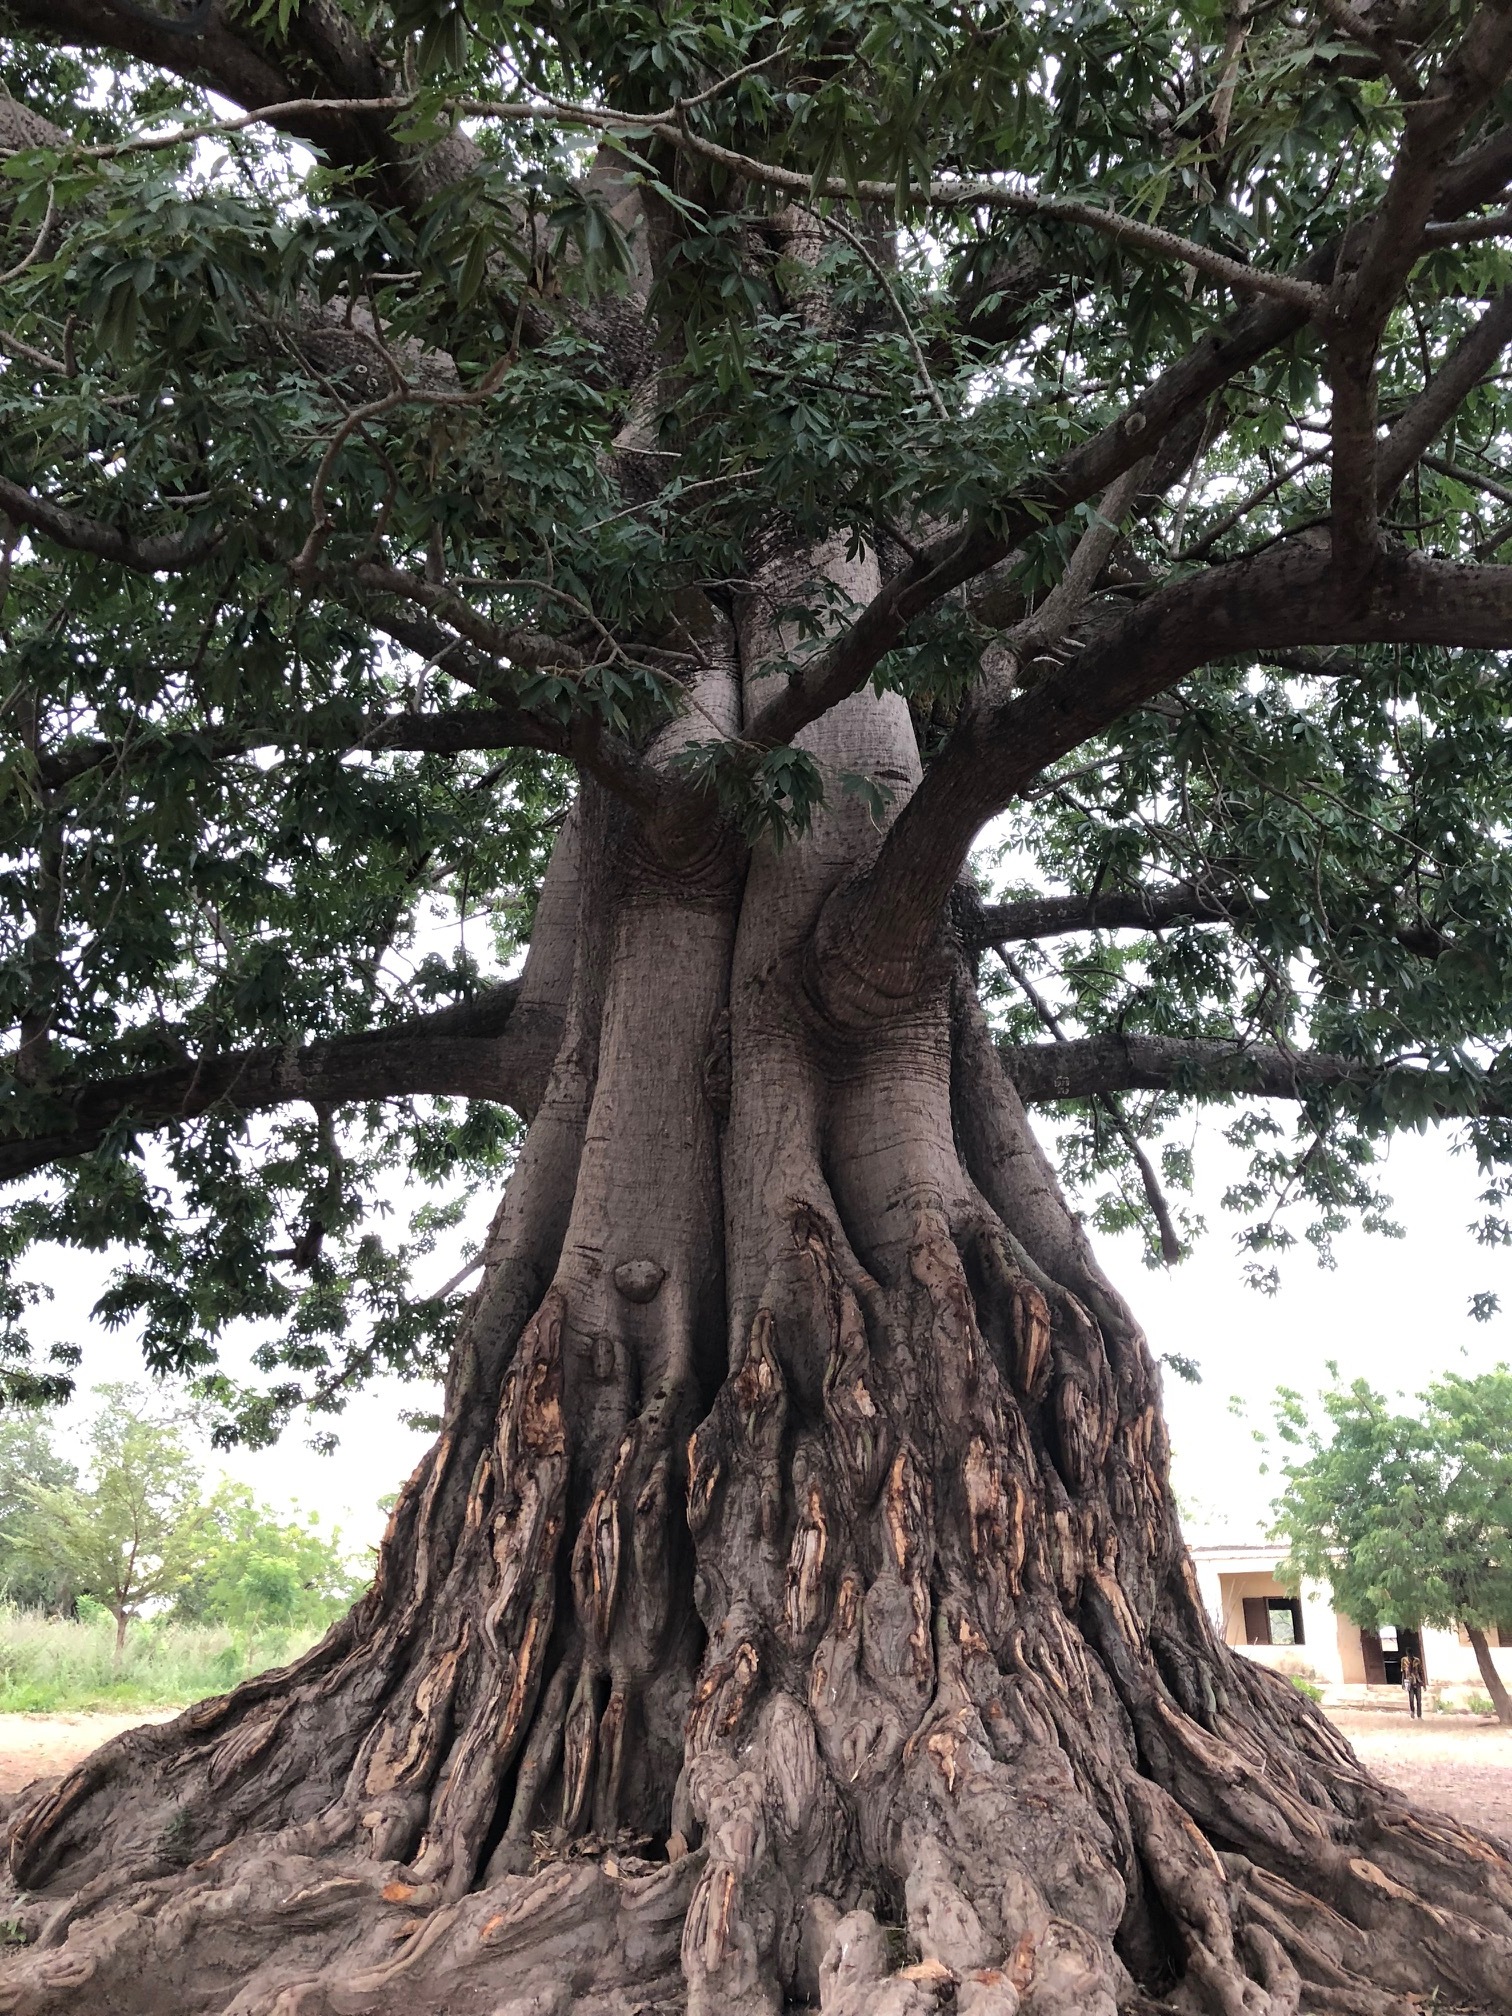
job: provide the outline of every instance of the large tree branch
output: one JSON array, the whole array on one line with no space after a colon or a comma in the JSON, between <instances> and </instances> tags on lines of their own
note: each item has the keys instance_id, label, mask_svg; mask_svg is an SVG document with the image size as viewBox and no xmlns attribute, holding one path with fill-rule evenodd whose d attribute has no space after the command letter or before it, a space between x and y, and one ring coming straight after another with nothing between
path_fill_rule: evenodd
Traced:
<instances>
[{"instance_id":1,"label":"large tree branch","mask_svg":"<svg viewBox=\"0 0 1512 2016\"><path fill-rule=\"evenodd\" d=\"M59 505L0 476L0 511L15 524L26 526L64 548L149 574L181 571L199 564L215 550L225 536L219 527L197 535L176 534L134 539L112 526Z\"/></svg>"},{"instance_id":2,"label":"large tree branch","mask_svg":"<svg viewBox=\"0 0 1512 2016\"><path fill-rule=\"evenodd\" d=\"M1027 536L1105 491L1230 380L1307 326L1308 309L1290 302L1265 298L1240 309L1155 380L1124 414L999 505L992 527L980 526L937 538L900 571L831 643L805 663L747 724L746 738L757 746L777 746L864 685L884 656L904 642L909 623L947 594L1004 563ZM1512 129L1501 129L1446 164L1429 194L1428 216L1442 222L1499 197L1512 176ZM1343 239L1318 250L1293 277L1315 289L1331 281L1342 258L1369 243L1376 219L1367 216Z\"/></svg>"},{"instance_id":3,"label":"large tree branch","mask_svg":"<svg viewBox=\"0 0 1512 2016\"><path fill-rule=\"evenodd\" d=\"M1205 663L1243 651L1323 643L1421 642L1496 649L1512 645L1512 568L1464 566L1406 552L1383 555L1365 581L1341 579L1325 546L1305 537L1161 588L1092 642L1066 667L1024 692L967 717L893 824L870 873L832 898L820 927L816 981L836 1013L866 1019L915 994L937 938L939 919L979 829L1051 764Z\"/></svg>"},{"instance_id":4,"label":"large tree branch","mask_svg":"<svg viewBox=\"0 0 1512 2016\"><path fill-rule=\"evenodd\" d=\"M1097 1097L1124 1091L1167 1092L1205 1098L1240 1096L1301 1100L1313 1094L1343 1087L1420 1099L1426 1091L1436 1118L1505 1117L1512 1112L1512 1098L1477 1074L1433 1070L1402 1063L1370 1063L1330 1053L1287 1050L1275 1045L1106 1032L1095 1036L1031 1045L998 1044L1000 1060L1026 1104Z\"/></svg>"},{"instance_id":5,"label":"large tree branch","mask_svg":"<svg viewBox=\"0 0 1512 2016\"><path fill-rule=\"evenodd\" d=\"M1021 542L1045 524L1061 520L1079 504L1099 496L1229 380L1292 335L1306 322L1305 313L1267 300L1240 311L1153 382L1122 416L1003 502L992 524L953 533L932 543L890 581L824 651L815 654L747 724L744 738L758 747L778 746L865 684L882 658L903 642L909 622L950 592L1005 561ZM1332 248L1308 263L1304 271L1326 273L1334 255Z\"/></svg>"},{"instance_id":6,"label":"large tree branch","mask_svg":"<svg viewBox=\"0 0 1512 2016\"><path fill-rule=\"evenodd\" d=\"M1499 293L1396 423L1378 451L1377 478L1380 504L1384 507L1476 387L1486 377L1512 339L1512 287Z\"/></svg>"},{"instance_id":7,"label":"large tree branch","mask_svg":"<svg viewBox=\"0 0 1512 2016\"><path fill-rule=\"evenodd\" d=\"M205 1056L182 1064L70 1086L65 1080L42 1088L13 1086L9 1095L8 1139L0 1139L0 1181L11 1181L62 1160L90 1152L113 1135L149 1131L217 1111L243 1114L302 1101L347 1104L423 1095L488 1099L525 1110L560 1037L559 1021L547 1014L517 1018L520 982L507 980L462 1004L395 1025L296 1047L268 1046ZM32 1113L41 1124L25 1124Z\"/></svg>"},{"instance_id":8,"label":"large tree branch","mask_svg":"<svg viewBox=\"0 0 1512 2016\"><path fill-rule=\"evenodd\" d=\"M526 748L568 756L570 739L562 729L519 708L495 705L428 714L402 712L352 719L339 713L298 715L270 723L208 731L151 729L117 740L97 740L63 746L37 758L37 776L44 788L58 789L97 769L111 775L127 768L138 769L166 757L219 762L264 749L328 753L397 751L448 755Z\"/></svg>"},{"instance_id":9,"label":"large tree branch","mask_svg":"<svg viewBox=\"0 0 1512 2016\"><path fill-rule=\"evenodd\" d=\"M651 820L704 816L691 788L659 772L588 712L564 723L499 698L506 664L581 673L584 655L564 641L540 632L498 625L479 615L455 589L430 583L383 564L365 563L351 577L360 589L418 604L440 622L390 613L374 618L382 631L486 693L490 707L435 716L397 715L344 724L312 717L274 735L229 729L197 743L213 758L273 743L331 748L364 747L454 753L469 749L528 747L569 757ZM177 537L132 540L104 523L68 512L0 478L0 511L68 548L151 574L185 568L208 556L221 536L218 532L196 542ZM41 781L57 785L111 760L113 745L97 742L49 759Z\"/></svg>"},{"instance_id":10,"label":"large tree branch","mask_svg":"<svg viewBox=\"0 0 1512 2016\"><path fill-rule=\"evenodd\" d=\"M1512 61L1512 12L1499 5L1479 8L1459 45L1447 57L1423 94L1404 109L1402 137L1382 204L1365 231L1351 234L1334 276L1327 327L1328 374L1333 390L1331 521L1334 558L1341 570L1359 573L1369 566L1379 540L1380 485L1377 443L1378 351L1382 335L1420 251L1451 149L1505 80Z\"/></svg>"},{"instance_id":11,"label":"large tree branch","mask_svg":"<svg viewBox=\"0 0 1512 2016\"><path fill-rule=\"evenodd\" d=\"M1086 932L1121 930L1158 931L1178 924L1231 925L1256 922L1264 917L1266 905L1245 890L1204 888L1189 883L1110 890L1092 893L1044 896L981 906L963 919L963 938L974 950L998 943L1027 942ZM1448 936L1432 923L1386 923L1385 928L1404 950L1429 959L1439 957L1452 943Z\"/></svg>"},{"instance_id":12,"label":"large tree branch","mask_svg":"<svg viewBox=\"0 0 1512 2016\"><path fill-rule=\"evenodd\" d=\"M1025 942L1096 930L1158 930L1180 922L1227 923L1253 914L1253 905L1235 895L1207 891L1190 884L1174 884L1167 887L1116 889L1089 894L1041 896L979 907L966 921L966 936L974 948L1004 942Z\"/></svg>"},{"instance_id":13,"label":"large tree branch","mask_svg":"<svg viewBox=\"0 0 1512 2016\"><path fill-rule=\"evenodd\" d=\"M372 617L378 628L408 649L492 698L504 673L497 659L537 666L554 665L577 674L584 669L583 655L541 633L499 629L478 616L453 591L417 582L388 568L358 569L359 581L386 594L407 595L451 624L466 623L465 635L458 637L431 616L387 609ZM652 842L672 851L690 833L703 833L717 817L701 790L647 761L628 741L611 733L600 720L585 711L563 725L543 724L542 733L555 733L555 742L531 745L556 748L640 813Z\"/></svg>"},{"instance_id":14,"label":"large tree branch","mask_svg":"<svg viewBox=\"0 0 1512 2016\"><path fill-rule=\"evenodd\" d=\"M195 35L186 36L145 9L122 10L95 0L9 0L12 19L31 30L86 49L116 51L210 89L256 116L270 113L269 124L319 151L336 167L376 174L387 199L418 216L422 205L482 161L475 141L456 131L439 142L418 146L397 140L394 85L355 24L333 0L306 0L289 15L285 48L276 49L272 34L222 0L212 0ZM309 89L311 73L320 83Z\"/></svg>"}]
</instances>

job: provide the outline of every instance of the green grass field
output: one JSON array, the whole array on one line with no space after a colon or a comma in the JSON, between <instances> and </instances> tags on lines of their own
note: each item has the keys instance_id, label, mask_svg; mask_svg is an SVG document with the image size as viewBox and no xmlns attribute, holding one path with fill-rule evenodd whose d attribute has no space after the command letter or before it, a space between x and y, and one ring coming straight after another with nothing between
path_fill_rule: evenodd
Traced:
<instances>
[{"instance_id":1,"label":"green grass field","mask_svg":"<svg viewBox=\"0 0 1512 2016\"><path fill-rule=\"evenodd\" d=\"M0 1605L0 1712L45 1713L63 1711L175 1707L224 1691L248 1675L296 1657L323 1633L267 1631L249 1638L223 1627L177 1624L164 1619L133 1622L119 1669L114 1665L114 1623L107 1615L72 1621Z\"/></svg>"}]
</instances>

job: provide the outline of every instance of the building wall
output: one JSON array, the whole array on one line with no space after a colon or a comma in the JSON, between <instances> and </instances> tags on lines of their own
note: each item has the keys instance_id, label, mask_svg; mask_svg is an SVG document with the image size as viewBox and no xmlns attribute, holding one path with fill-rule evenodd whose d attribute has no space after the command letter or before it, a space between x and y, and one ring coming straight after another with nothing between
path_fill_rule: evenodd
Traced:
<instances>
[{"instance_id":1,"label":"building wall","mask_svg":"<svg viewBox=\"0 0 1512 2016\"><path fill-rule=\"evenodd\" d=\"M1314 1678L1326 1684L1365 1685L1366 1675L1359 1627L1334 1609L1328 1586L1304 1581L1299 1593L1302 1607L1302 1644L1293 1646L1247 1644L1243 1597L1284 1597L1291 1594L1275 1576L1276 1549L1262 1544L1235 1547L1196 1546L1191 1551L1202 1601L1227 1644L1277 1671ZM1472 1648L1456 1632L1426 1628L1422 1634L1423 1658L1429 1684L1469 1690L1483 1688ZM1512 1689L1512 1644L1498 1647L1495 1633L1490 1635L1497 1670Z\"/></svg>"}]
</instances>

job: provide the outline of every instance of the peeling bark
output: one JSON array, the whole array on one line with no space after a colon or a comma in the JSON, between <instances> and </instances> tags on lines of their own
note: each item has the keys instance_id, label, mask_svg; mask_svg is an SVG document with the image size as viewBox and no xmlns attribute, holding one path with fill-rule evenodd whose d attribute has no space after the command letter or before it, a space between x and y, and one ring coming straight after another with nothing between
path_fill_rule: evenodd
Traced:
<instances>
[{"instance_id":1,"label":"peeling bark","mask_svg":"<svg viewBox=\"0 0 1512 2016\"><path fill-rule=\"evenodd\" d=\"M371 1592L304 1660L115 1743L19 1803L9 1822L10 1913L32 1939L0 1971L0 2012L182 2016L421 2016L427 2011L769 2016L796 2000L835 2016L1099 2016L1159 2009L1230 2016L1407 2010L1410 1996L1512 2008L1512 1867L1493 1844L1374 1783L1311 1703L1216 1641L1176 1523L1156 1369L1055 1183L977 1004L965 952L943 928L921 985L898 997L888 971L830 966L816 986L819 922L884 840L861 801L834 792L807 836L781 850L660 846L592 786L568 825L515 1011L560 1036L450 1373L441 1436L398 1499ZM707 611L698 717L732 733L754 710L791 559L760 576L735 629ZM865 695L803 732L822 770L860 770L906 800L919 765L902 701ZM813 558L855 599L868 590L840 550Z\"/></svg>"}]
</instances>

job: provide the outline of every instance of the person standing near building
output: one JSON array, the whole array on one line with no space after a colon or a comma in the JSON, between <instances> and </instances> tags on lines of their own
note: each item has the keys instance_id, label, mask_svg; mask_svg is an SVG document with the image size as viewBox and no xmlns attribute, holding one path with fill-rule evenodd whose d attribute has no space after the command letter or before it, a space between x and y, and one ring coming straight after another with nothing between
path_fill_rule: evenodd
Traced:
<instances>
[{"instance_id":1,"label":"person standing near building","mask_svg":"<svg viewBox=\"0 0 1512 2016\"><path fill-rule=\"evenodd\" d=\"M1407 1693L1409 1716L1418 1719L1422 1718L1424 1672L1421 1660L1415 1653L1406 1653L1401 1660L1401 1681Z\"/></svg>"}]
</instances>

